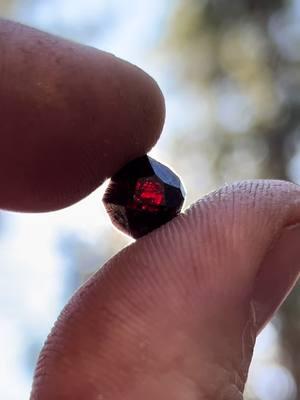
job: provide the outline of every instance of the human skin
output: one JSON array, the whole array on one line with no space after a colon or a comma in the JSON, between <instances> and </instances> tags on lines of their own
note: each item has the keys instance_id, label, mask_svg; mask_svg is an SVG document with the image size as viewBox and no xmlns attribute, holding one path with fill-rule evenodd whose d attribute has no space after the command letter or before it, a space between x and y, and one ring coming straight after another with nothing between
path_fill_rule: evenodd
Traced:
<instances>
[{"instance_id":1,"label":"human skin","mask_svg":"<svg viewBox=\"0 0 300 400\"><path fill-rule=\"evenodd\" d=\"M260 180L240 182L226 186L203 198L174 220L130 245L110 260L82 287L76 292L61 314L42 350L35 372L31 400L196 400L241 400L257 334L272 316L296 282L300 268L300 188L289 182ZM160 135L164 119L164 100L156 83L141 70L109 54L55 37L3 19L0 23L0 207L7 210L24 211L48 211L68 206L86 196L128 161L149 151Z\"/></svg>"}]
</instances>

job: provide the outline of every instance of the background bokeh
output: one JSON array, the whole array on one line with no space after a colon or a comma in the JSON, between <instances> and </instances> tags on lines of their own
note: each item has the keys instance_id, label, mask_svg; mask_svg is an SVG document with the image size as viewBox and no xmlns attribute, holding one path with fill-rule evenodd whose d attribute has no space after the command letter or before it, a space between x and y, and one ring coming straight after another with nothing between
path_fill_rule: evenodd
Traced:
<instances>
[{"instance_id":1,"label":"background bokeh","mask_svg":"<svg viewBox=\"0 0 300 400\"><path fill-rule=\"evenodd\" d=\"M187 205L217 186L237 179L258 178L272 178L289 179L300 183L300 2L296 0L89 0L0 0L0 15L109 51L142 67L158 81L166 97L167 118L163 137L151 154L174 167L184 179L188 192ZM21 214L5 212L0 213L0 398L4 400L28 400L34 364L43 342L59 312L76 288L106 260L130 241L112 229L100 201L103 187L68 209L46 214ZM300 293L296 287L281 310L258 338L247 387L246 400L300 400Z\"/></svg>"}]
</instances>

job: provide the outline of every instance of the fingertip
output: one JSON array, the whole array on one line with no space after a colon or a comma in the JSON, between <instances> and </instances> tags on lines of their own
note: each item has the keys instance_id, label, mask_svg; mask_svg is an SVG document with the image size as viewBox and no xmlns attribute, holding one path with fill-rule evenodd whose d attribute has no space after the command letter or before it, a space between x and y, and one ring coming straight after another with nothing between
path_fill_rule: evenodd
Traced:
<instances>
[{"instance_id":1,"label":"fingertip","mask_svg":"<svg viewBox=\"0 0 300 400\"><path fill-rule=\"evenodd\" d=\"M0 163L0 181L5 190L0 192L0 208L22 211L45 211L63 208L85 197L129 160L144 154L150 150L160 136L164 120L165 110L163 96L156 82L147 74L137 67L105 52L65 40L22 25L0 20L0 37L1 51L4 56L5 80L1 82L0 101L1 110Z\"/></svg>"},{"instance_id":2,"label":"fingertip","mask_svg":"<svg viewBox=\"0 0 300 400\"><path fill-rule=\"evenodd\" d=\"M122 398L139 399L141 391L153 394L153 384L148 380L144 385L146 377L154 377L158 385L159 398L165 398L170 394L169 375L177 377L171 381L177 391L189 389L186 379L193 384L191 397L202 397L204 388L208 398L220 398L220 393L224 393L224 398L239 398L245 382L256 336L256 316L252 296L256 278L267 250L284 226L300 219L299 188L286 182L266 181L251 181L227 186L203 198L187 212L133 243L111 259L101 271L95 274L87 284L80 289L66 309L44 348L38 365L32 399L51 399L52 387L60 387L65 399L72 398L79 390L85 391L85 397L95 398L100 393L109 398L117 398L119 393L126 393ZM285 269L286 260L276 261L283 252L283 246L277 250L264 274L260 290L264 290L266 296L275 296L265 286L270 284L269 276L277 262L277 271L270 285L278 284L275 305L271 304L273 310L294 281L291 272L299 273L298 248L291 253L290 261L297 261L289 271ZM298 244L300 234L298 230L294 244ZM283 277L289 273L288 283ZM284 240L291 242L291 235ZM259 297L260 304L265 298Z\"/></svg>"},{"instance_id":3,"label":"fingertip","mask_svg":"<svg viewBox=\"0 0 300 400\"><path fill-rule=\"evenodd\" d=\"M119 170L125 164L136 157L143 155L149 152L159 139L164 125L166 113L166 108L164 96L160 87L155 79L146 72L137 66L121 59L117 58L119 72L122 80L127 80L127 88L124 87L124 92L127 93L127 107L132 111L133 124L135 127L135 132L131 131L132 140L128 136L128 146L130 150L129 154L125 154L120 163L114 167L110 176Z\"/></svg>"},{"instance_id":4,"label":"fingertip","mask_svg":"<svg viewBox=\"0 0 300 400\"><path fill-rule=\"evenodd\" d=\"M144 101L142 102L144 113L143 117L145 122L146 130L145 135L149 137L149 142L147 151L151 149L158 139L160 135L164 125L166 113L165 99L161 89L156 80L146 72L137 66L129 63L128 64L132 70L133 85L139 83L137 77L139 76L141 88L142 98Z\"/></svg>"}]
</instances>

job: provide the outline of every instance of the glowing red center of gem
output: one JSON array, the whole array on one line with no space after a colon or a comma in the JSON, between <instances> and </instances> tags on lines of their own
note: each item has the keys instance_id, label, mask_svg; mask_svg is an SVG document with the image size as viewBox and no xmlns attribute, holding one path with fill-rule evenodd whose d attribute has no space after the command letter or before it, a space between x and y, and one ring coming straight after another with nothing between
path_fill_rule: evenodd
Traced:
<instances>
[{"instance_id":1,"label":"glowing red center of gem","mask_svg":"<svg viewBox=\"0 0 300 400\"><path fill-rule=\"evenodd\" d=\"M159 207L164 204L164 190L163 186L159 182L149 179L136 181L134 197L134 208L139 208L143 210L152 211L156 211Z\"/></svg>"}]
</instances>

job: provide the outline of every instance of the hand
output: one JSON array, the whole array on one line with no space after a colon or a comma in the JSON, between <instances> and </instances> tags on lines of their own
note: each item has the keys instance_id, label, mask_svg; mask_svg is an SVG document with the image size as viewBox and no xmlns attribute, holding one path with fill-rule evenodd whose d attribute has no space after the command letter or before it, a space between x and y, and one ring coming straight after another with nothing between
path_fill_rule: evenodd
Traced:
<instances>
[{"instance_id":1,"label":"hand","mask_svg":"<svg viewBox=\"0 0 300 400\"><path fill-rule=\"evenodd\" d=\"M296 185L279 181L249 181L227 186L205 197L173 221L134 243L114 257L75 294L60 316L41 353L34 379L31 400L148 400L241 399L256 335L271 317L295 282L300 270L300 229L296 226L300 221L300 190ZM161 93L154 81L137 68L106 53L65 41L20 25L2 21L0 25L0 93L1 115L0 174L0 206L5 209L24 211L54 210L71 204L87 195L129 160L148 151L158 138L164 119L164 104Z\"/></svg>"}]
</instances>

